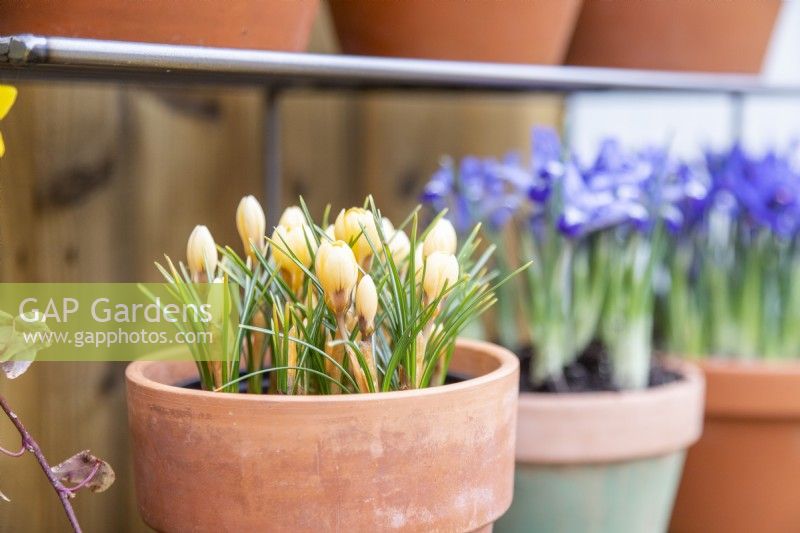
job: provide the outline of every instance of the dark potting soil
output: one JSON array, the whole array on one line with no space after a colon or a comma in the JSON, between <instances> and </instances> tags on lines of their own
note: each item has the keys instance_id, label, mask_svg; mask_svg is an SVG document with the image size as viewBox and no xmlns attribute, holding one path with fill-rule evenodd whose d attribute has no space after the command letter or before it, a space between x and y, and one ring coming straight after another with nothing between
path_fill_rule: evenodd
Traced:
<instances>
[{"instance_id":1,"label":"dark potting soil","mask_svg":"<svg viewBox=\"0 0 800 533\"><path fill-rule=\"evenodd\" d=\"M195 390L203 390L199 378L194 378L176 386L184 388ZM238 383L239 389L239 393L247 393L247 380L244 380ZM262 381L262 388L265 392L269 387L269 379L268 375L265 375Z\"/></svg>"},{"instance_id":2,"label":"dark potting soil","mask_svg":"<svg viewBox=\"0 0 800 533\"><path fill-rule=\"evenodd\" d=\"M469 376L464 375L453 372L448 374L445 379L445 384L449 384L458 383L469 379ZM199 379L196 378L177 385L180 387L195 390L202 390L201 383ZM269 376L265 375L262 382L262 389L266 392L269 388ZM239 386L239 393L247 393L247 381L245 380L238 384Z\"/></svg>"},{"instance_id":3,"label":"dark potting soil","mask_svg":"<svg viewBox=\"0 0 800 533\"><path fill-rule=\"evenodd\" d=\"M530 347L521 348L518 352L520 359L520 392L541 392L548 393L618 391L618 387L614 386L609 355L604 346L598 342L592 342L576 361L564 367L564 379L558 382L550 378L537 387L531 385L530 374L531 360L535 355L534 350ZM682 379L681 375L664 367L662 363L656 359L651 365L648 387L655 387Z\"/></svg>"}]
</instances>

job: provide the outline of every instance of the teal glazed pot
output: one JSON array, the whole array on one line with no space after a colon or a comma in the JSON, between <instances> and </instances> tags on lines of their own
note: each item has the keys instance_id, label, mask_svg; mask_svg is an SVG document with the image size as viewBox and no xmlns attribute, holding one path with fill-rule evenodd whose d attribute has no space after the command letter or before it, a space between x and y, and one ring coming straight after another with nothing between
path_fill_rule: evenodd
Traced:
<instances>
[{"instance_id":1,"label":"teal glazed pot","mask_svg":"<svg viewBox=\"0 0 800 533\"><path fill-rule=\"evenodd\" d=\"M522 393L519 403L514 498L511 508L495 525L496 532L558 533L645 533L666 531L682 470L686 449L698 439L702 431L704 394L704 381L700 370L687 363L669 362L684 379L665 385L640 391L557 394Z\"/></svg>"}]
</instances>

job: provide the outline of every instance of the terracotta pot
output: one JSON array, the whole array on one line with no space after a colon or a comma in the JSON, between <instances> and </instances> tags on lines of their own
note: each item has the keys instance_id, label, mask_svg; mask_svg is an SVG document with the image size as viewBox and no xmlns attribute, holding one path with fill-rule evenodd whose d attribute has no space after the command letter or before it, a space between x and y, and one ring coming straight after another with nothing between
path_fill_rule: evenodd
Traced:
<instances>
[{"instance_id":1,"label":"terracotta pot","mask_svg":"<svg viewBox=\"0 0 800 533\"><path fill-rule=\"evenodd\" d=\"M706 374L707 388L704 434L697 444L690 449L670 528L677 533L701 532L708 533L722 532L729 533L761 531L775 533L800 531L800 507L797 499L800 480L800 363L777 364L732 362L711 360L700 364Z\"/></svg>"},{"instance_id":2,"label":"terracotta pot","mask_svg":"<svg viewBox=\"0 0 800 533\"><path fill-rule=\"evenodd\" d=\"M583 4L565 62L575 65L670 70L712 71L754 73L760 72L762 63L782 1L774 0L587 0Z\"/></svg>"},{"instance_id":3,"label":"terracotta pot","mask_svg":"<svg viewBox=\"0 0 800 533\"><path fill-rule=\"evenodd\" d=\"M173 386L197 375L193 363L133 362L126 371L129 421L132 437L135 483L139 509L146 523L160 531L457 531L490 530L493 522L508 509L512 496L518 376L518 359L505 349L479 341L459 341L450 369L475 378L459 383L424 390L333 396L263 396L196 391Z\"/></svg>"},{"instance_id":4,"label":"terracotta pot","mask_svg":"<svg viewBox=\"0 0 800 533\"><path fill-rule=\"evenodd\" d=\"M504 0L500 2L493 0L330 0L331 11L342 50L349 54L439 59L554 64L560 64L563 60L582 0Z\"/></svg>"},{"instance_id":5,"label":"terracotta pot","mask_svg":"<svg viewBox=\"0 0 800 533\"><path fill-rule=\"evenodd\" d=\"M224 3L208 0L23 0L0 0L0 35L27 33L44 35L179 44L292 51L302 51L306 49L312 25L318 6L318 0L240 0Z\"/></svg>"},{"instance_id":6,"label":"terracotta pot","mask_svg":"<svg viewBox=\"0 0 800 533\"><path fill-rule=\"evenodd\" d=\"M699 370L689 364L674 362L675 368L684 376L683 380L643 391L608 392L577 394L521 394L519 404L514 502L510 510L497 524L496 531L543 532L551 533L570 532L635 533L664 531L667 526L687 447L698 439L702 430L703 396L703 379Z\"/></svg>"}]
</instances>

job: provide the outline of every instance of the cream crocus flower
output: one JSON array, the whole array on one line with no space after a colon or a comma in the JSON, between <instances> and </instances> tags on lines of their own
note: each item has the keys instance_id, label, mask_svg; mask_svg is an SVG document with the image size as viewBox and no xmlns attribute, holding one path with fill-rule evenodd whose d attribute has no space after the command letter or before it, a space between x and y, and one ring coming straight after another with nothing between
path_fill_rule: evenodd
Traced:
<instances>
[{"instance_id":1,"label":"cream crocus flower","mask_svg":"<svg viewBox=\"0 0 800 533\"><path fill-rule=\"evenodd\" d=\"M17 90L15 87L8 85L0 85L0 120L4 119L15 102L17 95ZM0 132L0 157L3 157L5 151L5 147L2 135Z\"/></svg>"},{"instance_id":2,"label":"cream crocus flower","mask_svg":"<svg viewBox=\"0 0 800 533\"><path fill-rule=\"evenodd\" d=\"M284 226L277 226L274 231L270 240L272 256L280 267L288 271L300 270L297 264L290 255L284 253L284 250L290 251L303 266L307 268L311 266L312 260L312 251L315 247L315 242L314 237L309 226L302 224L289 229Z\"/></svg>"},{"instance_id":3,"label":"cream crocus flower","mask_svg":"<svg viewBox=\"0 0 800 533\"><path fill-rule=\"evenodd\" d=\"M190 273L195 281L202 279L209 273L213 276L216 270L218 262L218 256L215 242L210 232L206 226L202 225L197 225L190 234L187 244L187 265Z\"/></svg>"},{"instance_id":4,"label":"cream crocus flower","mask_svg":"<svg viewBox=\"0 0 800 533\"><path fill-rule=\"evenodd\" d=\"M297 261L305 268L310 268L312 261L312 252L315 247L314 237L309 226L302 224L289 229L284 226L277 226L274 231L270 240L270 245L272 256L276 263L281 269L289 274L289 280L293 290L297 291L302 284L304 273ZM286 252L291 252L294 257Z\"/></svg>"},{"instance_id":5,"label":"cream crocus flower","mask_svg":"<svg viewBox=\"0 0 800 533\"><path fill-rule=\"evenodd\" d=\"M423 256L423 243L418 243L414 252L415 278L416 283L422 283L422 277L425 265L425 259Z\"/></svg>"},{"instance_id":6,"label":"cream crocus flower","mask_svg":"<svg viewBox=\"0 0 800 533\"><path fill-rule=\"evenodd\" d=\"M336 239L335 232L335 228L333 224L330 224L325 230L326 235L331 241L335 241Z\"/></svg>"},{"instance_id":7,"label":"cream crocus flower","mask_svg":"<svg viewBox=\"0 0 800 533\"><path fill-rule=\"evenodd\" d=\"M350 305L351 294L358 280L358 266L353 252L346 242L338 240L331 243L323 242L317 251L315 263L315 272L325 294L327 305L338 317L346 312Z\"/></svg>"},{"instance_id":8,"label":"cream crocus flower","mask_svg":"<svg viewBox=\"0 0 800 533\"><path fill-rule=\"evenodd\" d=\"M406 233L402 230L398 230L393 235L388 244L395 265L399 265L409 256L410 250L410 241Z\"/></svg>"},{"instance_id":9,"label":"cream crocus flower","mask_svg":"<svg viewBox=\"0 0 800 533\"><path fill-rule=\"evenodd\" d=\"M342 210L337 217L334 224L334 231L336 239L346 242L351 246L357 261L363 266L373 253L370 241L376 248L380 246L380 240L372 213L362 208L351 208L346 210Z\"/></svg>"},{"instance_id":10,"label":"cream crocus flower","mask_svg":"<svg viewBox=\"0 0 800 533\"><path fill-rule=\"evenodd\" d=\"M429 231L424 241L423 249L423 253L426 258L435 252L442 252L450 254L455 254L457 245L457 238L455 230L451 222L441 217Z\"/></svg>"},{"instance_id":11,"label":"cream crocus flower","mask_svg":"<svg viewBox=\"0 0 800 533\"><path fill-rule=\"evenodd\" d=\"M390 219L386 217L382 217L381 221L381 225L382 231L384 236L387 241L392 238L395 233L395 229Z\"/></svg>"},{"instance_id":12,"label":"cream crocus flower","mask_svg":"<svg viewBox=\"0 0 800 533\"><path fill-rule=\"evenodd\" d=\"M279 225L289 229L302 225L306 225L307 223L304 213L298 206L290 206L284 210L279 220Z\"/></svg>"},{"instance_id":13,"label":"cream crocus flower","mask_svg":"<svg viewBox=\"0 0 800 533\"><path fill-rule=\"evenodd\" d=\"M254 247L260 251L264 251L264 240L266 229L266 221L264 212L258 200L253 195L249 195L242 198L238 206L236 214L236 223L237 229L247 255L255 261L255 256Z\"/></svg>"},{"instance_id":14,"label":"cream crocus flower","mask_svg":"<svg viewBox=\"0 0 800 533\"><path fill-rule=\"evenodd\" d=\"M456 257L452 254L437 251L429 255L426 260L423 283L423 289L428 300L432 300L439 296L446 287L451 287L457 282L459 275L459 266Z\"/></svg>"},{"instance_id":15,"label":"cream crocus flower","mask_svg":"<svg viewBox=\"0 0 800 533\"><path fill-rule=\"evenodd\" d=\"M371 336L374 330L374 320L377 313L378 305L378 299L375 285L373 280L370 275L365 275L357 285L355 297L355 305L356 313L362 333L365 337Z\"/></svg>"}]
</instances>

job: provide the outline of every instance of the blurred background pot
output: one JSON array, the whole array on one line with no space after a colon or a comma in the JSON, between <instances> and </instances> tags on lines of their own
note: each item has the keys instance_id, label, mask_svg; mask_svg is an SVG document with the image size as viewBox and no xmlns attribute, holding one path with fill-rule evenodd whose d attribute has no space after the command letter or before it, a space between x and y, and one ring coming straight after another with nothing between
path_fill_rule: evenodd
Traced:
<instances>
[{"instance_id":1,"label":"blurred background pot","mask_svg":"<svg viewBox=\"0 0 800 533\"><path fill-rule=\"evenodd\" d=\"M588 531L608 533L634 533L664 531L667 527L687 447L697 440L702 430L703 396L703 377L698 369L687 363L674 363L685 379L665 385L638 391L561 394L524 393L520 395L519 408L514 501L510 510L497 524L496 530L502 532L565 532Z\"/></svg>"},{"instance_id":2,"label":"blurred background pot","mask_svg":"<svg viewBox=\"0 0 800 533\"><path fill-rule=\"evenodd\" d=\"M0 35L29 33L45 35L162 43L291 51L304 51L307 46L313 21L318 7L318 0L240 0L224 3L207 0L63 0L0 0Z\"/></svg>"},{"instance_id":3,"label":"blurred background pot","mask_svg":"<svg viewBox=\"0 0 800 533\"><path fill-rule=\"evenodd\" d=\"M711 360L699 363L705 372L707 387L704 434L689 451L670 529L676 533L709 532L741 533L756 531L785 532L800 531L800 509L797 498L800 474L800 363L743 362Z\"/></svg>"},{"instance_id":4,"label":"blurred background pot","mask_svg":"<svg viewBox=\"0 0 800 533\"><path fill-rule=\"evenodd\" d=\"M562 63L582 0L504 0L499 3L495 0L331 0L330 7L342 50L348 54L440 59L551 64Z\"/></svg>"},{"instance_id":5,"label":"blurred background pot","mask_svg":"<svg viewBox=\"0 0 800 533\"><path fill-rule=\"evenodd\" d=\"M717 71L726 72L759 73L781 4L781 0L586 0L581 10L566 60L567 64L578 65L668 70Z\"/></svg>"},{"instance_id":6,"label":"blurred background pot","mask_svg":"<svg viewBox=\"0 0 800 533\"><path fill-rule=\"evenodd\" d=\"M132 436L135 482L140 512L147 524L160 531L330 531L344 528L351 531L461 531L486 530L509 507L512 495L519 364L515 355L498 346L476 341L459 341L450 370L473 379L441 387L397 392L327 396L285 396L212 393L173 386L197 376L192 362L133 362L126 371L129 423Z\"/></svg>"}]
</instances>

